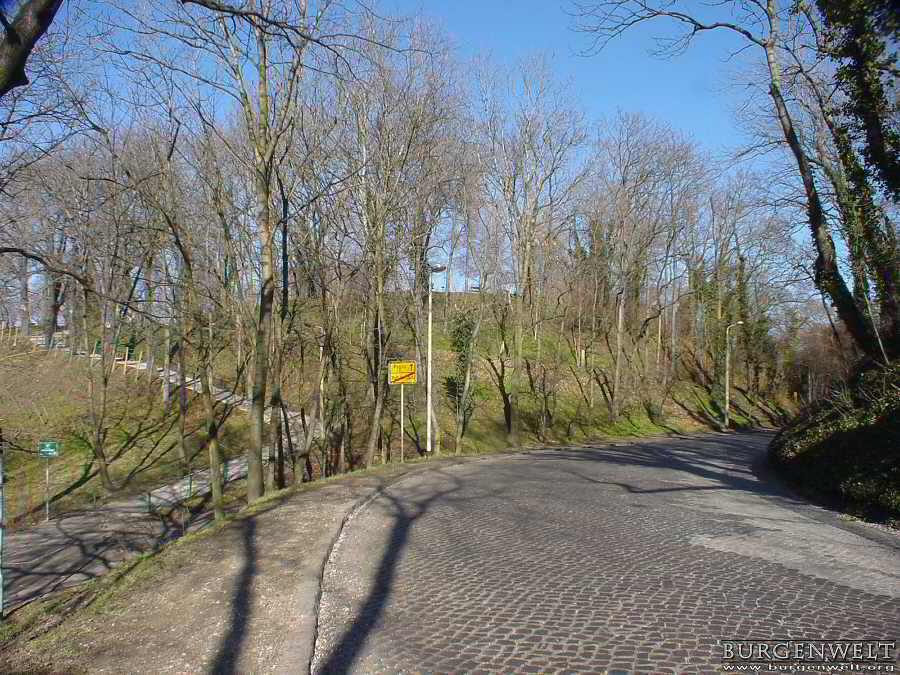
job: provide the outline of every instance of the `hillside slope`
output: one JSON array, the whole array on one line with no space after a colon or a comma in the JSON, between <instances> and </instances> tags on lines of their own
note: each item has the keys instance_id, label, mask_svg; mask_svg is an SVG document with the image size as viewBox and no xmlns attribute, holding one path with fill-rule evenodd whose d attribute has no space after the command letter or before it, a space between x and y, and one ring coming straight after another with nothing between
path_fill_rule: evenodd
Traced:
<instances>
[{"instance_id":1,"label":"hillside slope","mask_svg":"<svg viewBox=\"0 0 900 675\"><path fill-rule=\"evenodd\" d=\"M185 463L178 446L179 430L177 406L163 404L160 380L149 381L145 374L131 369L124 373L119 365L114 369L106 388L106 406L102 406L102 382L98 366L88 364L88 359L61 351L22 350L21 343L17 349L10 345L0 346L0 425L6 445L5 460L7 522L18 527L43 518L48 463L35 454L38 440L60 440L62 455L49 463L51 510L55 514L141 493L182 478L186 463L194 470L208 467L201 407L192 396L188 398L188 414L185 421ZM242 454L248 429L243 415L232 415L222 433L222 454L226 459ZM96 428L104 429L103 443L113 489L103 487L94 450Z\"/></svg>"},{"instance_id":2,"label":"hillside slope","mask_svg":"<svg viewBox=\"0 0 900 675\"><path fill-rule=\"evenodd\" d=\"M831 398L819 401L801 414L774 439L769 451L772 463L804 493L855 515L896 525L900 523L900 364L886 368L871 368L860 373L843 389L834 393Z\"/></svg>"},{"instance_id":3,"label":"hillside slope","mask_svg":"<svg viewBox=\"0 0 900 675\"><path fill-rule=\"evenodd\" d=\"M141 493L182 478L186 466L201 470L208 465L201 405L189 396L184 460L179 449L178 405L164 405L159 379L149 380L145 371L115 367L106 386L107 406L100 421L103 382L99 367L61 351L15 349L0 344L0 425L13 451L7 453L7 498L9 521L18 526L43 518L46 462L35 455L37 441L51 438L63 442L62 457L51 462L51 501L54 514ZM572 361L564 336L549 332L538 349L530 348L524 353L529 370L520 399L520 445L576 443L614 436L635 436L719 428L723 414L710 385L684 371L652 418L637 391L646 388L639 382L629 382L621 414L614 419L601 392L588 375L569 366ZM446 321L436 322L434 395L437 420L435 447L442 454L481 454L505 449L510 445L504 421L504 404L488 359L496 360L498 337L486 325L472 370L473 412L459 448L455 447L455 408L447 389L447 377L455 372L456 354L451 350ZM351 442L347 446L347 468L359 468L372 416L363 359L358 353L347 362L348 386L354 399ZM778 426L785 412L778 403L758 398L738 379L732 389L731 421L735 428ZM315 368L291 352L286 363L285 404L315 415ZM418 385L405 387L405 458L423 455L425 444L425 389L423 372ZM383 431L375 459L382 464L400 461L400 424L399 387L390 387L385 401ZM229 419L220 437L223 459L243 455L248 443L247 415L236 411ZM99 477L95 447L97 426L105 429L104 447L114 488L104 487ZM328 443L317 442L310 448L313 466L328 467L336 439L329 437ZM227 373L233 360L228 351L220 355L222 373ZM396 345L416 344L412 335L397 334ZM415 358L415 350L396 347L396 357ZM333 474L336 466L316 471L316 477ZM334 383L325 397L334 397ZM509 386L508 363L505 386Z\"/></svg>"}]
</instances>

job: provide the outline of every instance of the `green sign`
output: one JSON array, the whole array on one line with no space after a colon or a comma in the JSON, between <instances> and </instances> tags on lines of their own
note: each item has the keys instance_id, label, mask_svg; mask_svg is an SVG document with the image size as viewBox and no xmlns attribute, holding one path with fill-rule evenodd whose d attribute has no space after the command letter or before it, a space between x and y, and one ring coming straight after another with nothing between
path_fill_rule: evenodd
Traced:
<instances>
[{"instance_id":1,"label":"green sign","mask_svg":"<svg viewBox=\"0 0 900 675\"><path fill-rule=\"evenodd\" d=\"M60 441L40 441L38 445L38 456L44 458L54 458L59 456L60 445Z\"/></svg>"}]
</instances>

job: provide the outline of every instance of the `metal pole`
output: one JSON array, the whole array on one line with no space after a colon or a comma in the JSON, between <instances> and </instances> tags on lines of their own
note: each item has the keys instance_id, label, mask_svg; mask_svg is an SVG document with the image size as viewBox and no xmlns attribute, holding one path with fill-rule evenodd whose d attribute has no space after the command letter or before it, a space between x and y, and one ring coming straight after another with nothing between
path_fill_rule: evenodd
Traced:
<instances>
[{"instance_id":1,"label":"metal pole","mask_svg":"<svg viewBox=\"0 0 900 675\"><path fill-rule=\"evenodd\" d=\"M726 432L729 428L729 415L730 393L730 347L729 330L731 326L726 327L726 348L725 391L725 401L724 410L725 426Z\"/></svg>"},{"instance_id":2,"label":"metal pole","mask_svg":"<svg viewBox=\"0 0 900 675\"><path fill-rule=\"evenodd\" d=\"M404 464L404 386L401 382L400 389L400 462Z\"/></svg>"},{"instance_id":3,"label":"metal pole","mask_svg":"<svg viewBox=\"0 0 900 675\"><path fill-rule=\"evenodd\" d=\"M2 565L5 528L5 501L4 478L4 459L5 447L2 434L2 430L0 430L0 619L4 618L4 599L3 590L4 586L3 569Z\"/></svg>"},{"instance_id":4,"label":"metal pole","mask_svg":"<svg viewBox=\"0 0 900 675\"><path fill-rule=\"evenodd\" d=\"M50 462L49 456L46 460L46 492L45 507L46 521L50 522L49 521L50 517L50 474L49 470Z\"/></svg>"},{"instance_id":5,"label":"metal pole","mask_svg":"<svg viewBox=\"0 0 900 675\"><path fill-rule=\"evenodd\" d=\"M432 411L432 402L431 398L432 394L432 293L431 274L429 271L428 280L428 315L427 338L427 372L426 395L426 456L430 456L432 449L432 421L431 417Z\"/></svg>"},{"instance_id":6,"label":"metal pole","mask_svg":"<svg viewBox=\"0 0 900 675\"><path fill-rule=\"evenodd\" d=\"M744 321L738 321L726 327L726 341L725 364L726 368L725 375L725 398L724 413L725 429L728 430L730 422L729 416L730 398L730 336L729 332L731 328L744 324Z\"/></svg>"}]
</instances>

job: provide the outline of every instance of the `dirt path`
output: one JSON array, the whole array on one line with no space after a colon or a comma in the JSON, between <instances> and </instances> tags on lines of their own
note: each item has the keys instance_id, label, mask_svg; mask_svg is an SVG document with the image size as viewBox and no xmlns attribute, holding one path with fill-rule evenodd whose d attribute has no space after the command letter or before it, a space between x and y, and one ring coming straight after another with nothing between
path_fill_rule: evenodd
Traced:
<instances>
[{"instance_id":1,"label":"dirt path","mask_svg":"<svg viewBox=\"0 0 900 675\"><path fill-rule=\"evenodd\" d=\"M32 640L23 638L5 648L0 663L0 672L21 672L31 669L55 672L128 673L246 673L302 672L302 668L282 667L281 660L303 664L310 660L322 563L347 513L358 501L380 488L379 479L357 480L327 485L235 522L212 535L203 533L177 542L119 579L111 593L88 598L87 604L53 630ZM63 607L58 610L63 616L69 612Z\"/></svg>"}]
</instances>

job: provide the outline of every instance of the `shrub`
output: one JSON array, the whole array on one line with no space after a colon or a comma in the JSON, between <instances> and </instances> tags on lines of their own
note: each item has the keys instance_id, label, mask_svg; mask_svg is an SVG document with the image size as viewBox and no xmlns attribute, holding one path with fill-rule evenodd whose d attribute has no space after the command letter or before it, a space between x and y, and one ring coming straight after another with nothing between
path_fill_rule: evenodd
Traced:
<instances>
[{"instance_id":1,"label":"shrub","mask_svg":"<svg viewBox=\"0 0 900 675\"><path fill-rule=\"evenodd\" d=\"M805 493L823 498L830 503L861 516L878 520L894 520L900 518L900 363L890 367L869 368L859 373L844 387L833 392L829 398L816 403L803 412L773 440L769 450L771 462Z\"/></svg>"}]
</instances>

